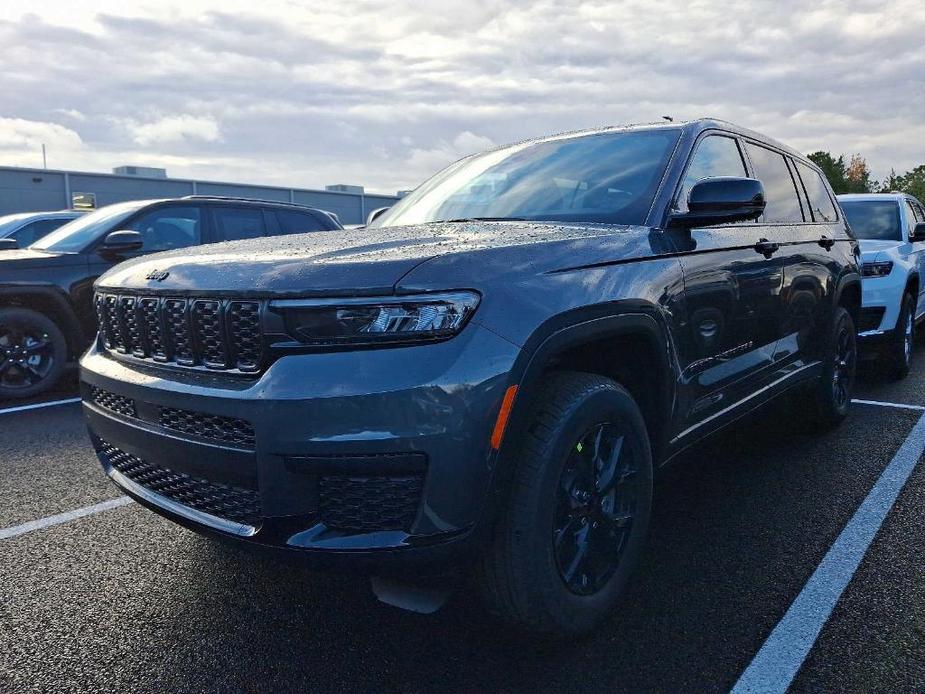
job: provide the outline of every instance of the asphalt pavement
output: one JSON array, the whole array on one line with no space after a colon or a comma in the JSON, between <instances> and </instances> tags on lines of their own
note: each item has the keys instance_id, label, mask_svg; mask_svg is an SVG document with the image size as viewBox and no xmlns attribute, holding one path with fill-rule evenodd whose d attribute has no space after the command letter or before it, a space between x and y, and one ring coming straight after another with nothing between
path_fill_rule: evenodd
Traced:
<instances>
[{"instance_id":1,"label":"asphalt pavement","mask_svg":"<svg viewBox=\"0 0 925 694\"><path fill-rule=\"evenodd\" d=\"M839 430L820 435L805 431L798 407L787 401L752 414L736 427L692 449L658 478L651 534L642 563L614 617L590 638L568 642L537 639L510 630L484 613L472 588L463 586L437 615L415 615L376 602L365 579L312 572L206 539L130 504L0 539L0 692L296 692L548 691L553 692L728 691L746 670L921 417L920 409L858 404ZM792 683L793 691L925 691L925 574L921 512L925 498L925 470L919 463ZM121 496L104 478L89 446L78 404L0 414L0 531ZM925 407L925 350L919 349L913 374L903 383L885 383L872 376L860 383L856 398ZM74 397L66 388L51 399Z\"/></svg>"}]
</instances>

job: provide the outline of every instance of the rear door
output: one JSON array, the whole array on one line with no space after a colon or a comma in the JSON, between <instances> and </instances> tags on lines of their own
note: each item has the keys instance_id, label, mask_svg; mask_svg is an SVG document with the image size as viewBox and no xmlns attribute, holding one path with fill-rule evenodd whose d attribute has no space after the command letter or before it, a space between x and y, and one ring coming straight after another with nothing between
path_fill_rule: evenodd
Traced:
<instances>
[{"instance_id":1,"label":"rear door","mask_svg":"<svg viewBox=\"0 0 925 694\"><path fill-rule=\"evenodd\" d=\"M795 210L786 220L778 216L773 222L781 225L781 252L784 265L784 285L782 293L784 304L784 321L781 339L775 352L775 359L783 373L794 372L821 359L826 343L838 279L841 275L845 253L849 253L849 241L831 194L820 173L802 162L774 150L772 155L760 156L772 149L746 147L757 174L763 171L770 178L779 177L778 189L780 195L796 195L802 210L802 220ZM770 168L772 162L778 173L773 173ZM787 173L778 164L784 162Z\"/></svg>"},{"instance_id":2,"label":"rear door","mask_svg":"<svg viewBox=\"0 0 925 694\"><path fill-rule=\"evenodd\" d=\"M263 209L257 206L239 206L221 205L211 207L212 227L215 241L228 241L263 237L267 235L267 222Z\"/></svg>"},{"instance_id":3,"label":"rear door","mask_svg":"<svg viewBox=\"0 0 925 694\"><path fill-rule=\"evenodd\" d=\"M684 276L684 300L686 323L680 333L678 350L683 379L688 386L680 410L687 430L755 392L767 379L778 337L782 264L778 255L760 252L766 233L761 224L745 223L691 229L681 234L681 260ZM688 191L700 179L721 176L746 177L747 170L738 139L730 134L712 131L700 137L695 146L674 203L675 210L685 212Z\"/></svg>"},{"instance_id":4,"label":"rear door","mask_svg":"<svg viewBox=\"0 0 925 694\"><path fill-rule=\"evenodd\" d=\"M322 220L321 215L309 211L281 209L279 208L274 210L269 210L269 214L275 214L278 226L278 233L284 235L295 234L332 229L334 225L328 221Z\"/></svg>"}]
</instances>

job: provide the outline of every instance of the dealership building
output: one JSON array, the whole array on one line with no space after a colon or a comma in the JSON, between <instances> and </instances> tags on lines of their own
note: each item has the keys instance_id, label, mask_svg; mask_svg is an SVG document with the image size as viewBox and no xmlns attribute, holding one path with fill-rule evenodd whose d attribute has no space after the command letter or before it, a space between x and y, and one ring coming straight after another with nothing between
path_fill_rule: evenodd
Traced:
<instances>
[{"instance_id":1,"label":"dealership building","mask_svg":"<svg viewBox=\"0 0 925 694\"><path fill-rule=\"evenodd\" d=\"M165 170L130 166L116 167L111 174L11 167L0 167L0 215L18 212L57 210L74 207L89 209L127 200L167 198L200 195L241 197L303 204L336 213L343 224L359 224L364 222L367 214L374 209L393 205L399 196L367 194L362 186L332 185L320 190L186 179L168 178Z\"/></svg>"}]
</instances>

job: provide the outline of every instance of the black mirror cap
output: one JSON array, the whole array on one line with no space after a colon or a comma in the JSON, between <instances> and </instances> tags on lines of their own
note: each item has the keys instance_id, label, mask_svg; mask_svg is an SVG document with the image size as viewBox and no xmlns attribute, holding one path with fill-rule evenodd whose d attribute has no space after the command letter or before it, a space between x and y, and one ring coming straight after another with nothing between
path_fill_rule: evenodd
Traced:
<instances>
[{"instance_id":1,"label":"black mirror cap","mask_svg":"<svg viewBox=\"0 0 925 694\"><path fill-rule=\"evenodd\" d=\"M918 222L915 226L912 233L911 237L911 241L916 242L925 241L925 222Z\"/></svg>"},{"instance_id":2,"label":"black mirror cap","mask_svg":"<svg viewBox=\"0 0 925 694\"><path fill-rule=\"evenodd\" d=\"M762 182L756 179L740 177L710 177L697 182L691 189L688 196L688 212L672 216L671 222L687 227L705 226L755 220L764 212L766 201Z\"/></svg>"},{"instance_id":3,"label":"black mirror cap","mask_svg":"<svg viewBox=\"0 0 925 694\"><path fill-rule=\"evenodd\" d=\"M391 208L389 207L381 207L372 210L368 215L366 222L366 226L370 226L375 220L381 216Z\"/></svg>"},{"instance_id":4,"label":"black mirror cap","mask_svg":"<svg viewBox=\"0 0 925 694\"><path fill-rule=\"evenodd\" d=\"M139 232L131 230L117 230L109 233L105 238L100 248L101 252L112 253L121 253L139 250L143 247L143 237Z\"/></svg>"},{"instance_id":5,"label":"black mirror cap","mask_svg":"<svg viewBox=\"0 0 925 694\"><path fill-rule=\"evenodd\" d=\"M18 241L14 238L0 238L0 250L14 250L19 248Z\"/></svg>"}]
</instances>

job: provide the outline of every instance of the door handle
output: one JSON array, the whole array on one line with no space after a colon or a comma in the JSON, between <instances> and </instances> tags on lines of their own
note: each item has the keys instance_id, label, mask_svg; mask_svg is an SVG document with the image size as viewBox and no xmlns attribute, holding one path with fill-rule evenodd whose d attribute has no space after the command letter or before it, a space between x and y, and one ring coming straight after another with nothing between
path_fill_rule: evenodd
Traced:
<instances>
[{"instance_id":1,"label":"door handle","mask_svg":"<svg viewBox=\"0 0 925 694\"><path fill-rule=\"evenodd\" d=\"M762 254L767 258L769 258L780 249L780 245L778 243L762 238L755 244L754 249L757 252Z\"/></svg>"},{"instance_id":2,"label":"door handle","mask_svg":"<svg viewBox=\"0 0 925 694\"><path fill-rule=\"evenodd\" d=\"M831 250L834 246L837 240L829 238L823 235L818 241L819 245L826 250Z\"/></svg>"}]
</instances>

